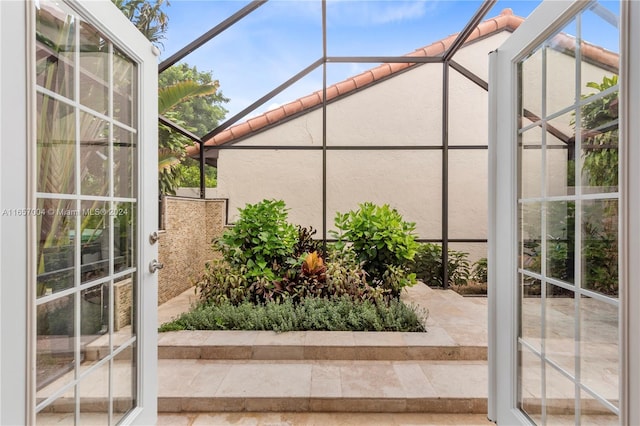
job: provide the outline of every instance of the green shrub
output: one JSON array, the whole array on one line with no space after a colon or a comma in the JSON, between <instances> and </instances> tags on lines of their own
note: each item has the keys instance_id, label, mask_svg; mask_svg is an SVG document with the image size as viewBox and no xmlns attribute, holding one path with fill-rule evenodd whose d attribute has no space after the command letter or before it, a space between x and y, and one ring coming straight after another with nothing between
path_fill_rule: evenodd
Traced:
<instances>
[{"instance_id":1,"label":"green shrub","mask_svg":"<svg viewBox=\"0 0 640 426\"><path fill-rule=\"evenodd\" d=\"M383 285L383 276L390 266L399 268L394 273L397 279L401 270L405 270L405 278L400 280L401 284L397 292L393 290L394 294L398 294L402 287L415 284L415 276L408 272L407 267L414 258L418 246L413 233L416 224L404 221L399 212L388 205L378 206L369 202L358 205L360 209L343 214L337 212L335 220L335 226L340 232L332 231L332 236L338 239L335 248L340 249L350 244L367 273L375 285Z\"/></svg>"},{"instance_id":2,"label":"green shrub","mask_svg":"<svg viewBox=\"0 0 640 426\"><path fill-rule=\"evenodd\" d=\"M389 305L367 301L363 302L355 302L347 297L330 300L321 298L306 298L296 305L289 299L281 303L269 302L257 305L247 302L235 306L227 302L216 304L203 304L196 307L190 312L183 314L175 320L160 327L159 331L196 330L272 330L281 332L288 331L320 330L337 331L384 331L421 332L425 331L425 323L428 313L423 309L394 300Z\"/></svg>"},{"instance_id":3,"label":"green shrub","mask_svg":"<svg viewBox=\"0 0 640 426\"><path fill-rule=\"evenodd\" d=\"M239 209L241 215L233 227L225 232L215 245L221 252L225 260L232 266L239 267L246 266L246 275L247 279L258 278L264 278L270 280L281 278L285 271L286 262L292 258L294 247L298 241L298 233L295 227L287 222L287 211L283 200L264 200L254 205L247 204L243 209Z\"/></svg>"},{"instance_id":4,"label":"green shrub","mask_svg":"<svg viewBox=\"0 0 640 426\"><path fill-rule=\"evenodd\" d=\"M200 279L195 286L199 292L201 300L210 303L217 303L228 302L235 305L247 300L250 296L249 287L249 282L246 277L247 271L244 265L233 267L223 261L219 260L210 262L205 265L205 270Z\"/></svg>"},{"instance_id":5,"label":"green shrub","mask_svg":"<svg viewBox=\"0 0 640 426\"><path fill-rule=\"evenodd\" d=\"M431 286L443 286L442 248L439 244L423 243L418 247L414 262L411 266L412 271L416 274L417 278ZM449 285L459 286L466 285L470 275L470 265L468 259L468 253L451 250L449 249L447 267L448 265Z\"/></svg>"},{"instance_id":6,"label":"green shrub","mask_svg":"<svg viewBox=\"0 0 640 426\"><path fill-rule=\"evenodd\" d=\"M473 263L473 268L471 274L471 278L478 283L487 283L488 279L488 269L487 258L482 258Z\"/></svg>"}]
</instances>

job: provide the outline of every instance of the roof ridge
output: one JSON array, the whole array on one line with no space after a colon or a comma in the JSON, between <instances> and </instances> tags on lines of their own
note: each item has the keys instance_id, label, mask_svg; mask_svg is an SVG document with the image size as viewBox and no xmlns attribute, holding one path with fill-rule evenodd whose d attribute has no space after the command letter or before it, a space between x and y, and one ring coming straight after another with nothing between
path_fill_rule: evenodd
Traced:
<instances>
[{"instance_id":1,"label":"roof ridge","mask_svg":"<svg viewBox=\"0 0 640 426\"><path fill-rule=\"evenodd\" d=\"M319 90L309 95L299 98L228 128L204 142L208 146L217 146L225 144L271 125L281 120L322 104L323 100L323 90ZM417 64L415 63L384 63L375 67L327 87L326 92L326 100L330 101L399 72ZM510 7L502 10L498 16L485 20L478 25L464 42L463 46L479 38L505 30L515 30L525 19L514 15ZM455 33L404 55L406 57L434 57L443 54L452 44L459 33ZM188 147L188 155L194 155L199 152L199 146Z\"/></svg>"}]
</instances>

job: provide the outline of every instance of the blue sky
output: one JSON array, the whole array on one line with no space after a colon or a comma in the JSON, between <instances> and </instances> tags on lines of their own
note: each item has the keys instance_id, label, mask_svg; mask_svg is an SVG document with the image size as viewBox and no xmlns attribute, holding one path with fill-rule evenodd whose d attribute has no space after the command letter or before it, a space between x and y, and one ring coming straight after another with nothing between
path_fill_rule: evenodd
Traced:
<instances>
[{"instance_id":1,"label":"blue sky","mask_svg":"<svg viewBox=\"0 0 640 426\"><path fill-rule=\"evenodd\" d=\"M290 78L322 56L321 5L320 0L271 0L229 29L185 58L184 62L197 66L199 70L213 71L214 78L219 79L222 93L232 100L226 107L230 117ZM481 0L376 0L328 0L327 5L327 47L329 56L400 56L461 30L481 4ZM171 0L171 6L165 9L170 21L161 58L167 57L250 2L239 0ZM322 70L318 69L276 98L267 102L252 115L320 89L322 84ZM378 65L373 63L328 64L328 84L333 83ZM511 8L515 15L526 17L540 2L536 0L499 0L486 17L495 17L505 8Z\"/></svg>"}]
</instances>

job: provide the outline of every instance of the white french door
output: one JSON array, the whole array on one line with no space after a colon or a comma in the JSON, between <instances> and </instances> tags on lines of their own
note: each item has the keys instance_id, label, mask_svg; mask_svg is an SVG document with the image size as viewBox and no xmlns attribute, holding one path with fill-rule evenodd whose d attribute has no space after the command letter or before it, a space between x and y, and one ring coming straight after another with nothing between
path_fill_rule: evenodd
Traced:
<instances>
[{"instance_id":1,"label":"white french door","mask_svg":"<svg viewBox=\"0 0 640 426\"><path fill-rule=\"evenodd\" d=\"M640 16L637 1L544 1L501 48L491 54L490 112L491 119L490 152L491 224L490 267L490 418L501 424L638 424L638 375L629 374L638 368L638 247L638 235L628 231L638 226L637 208L638 179L634 175L638 162L638 97L631 96L638 86L637 38L631 37L632 21Z\"/></svg>"},{"instance_id":2,"label":"white french door","mask_svg":"<svg viewBox=\"0 0 640 426\"><path fill-rule=\"evenodd\" d=\"M8 396L14 404L3 404L0 414L6 424L154 424L157 404L156 368L157 360L157 278L147 267L158 252L148 237L157 227L157 60L153 47L109 0L93 1L36 0L23 2L2 2L2 94L14 80L18 104L26 105L23 111L13 113L11 123L3 117L3 148L11 141L17 152L1 157L3 172L10 171L15 180L27 184L15 186L13 198L2 196L3 217L2 238L13 237L13 251L2 258L2 269L25 270L23 285L4 279L2 285L15 287L3 293L4 302L14 297L16 307L2 303L3 355L22 352L25 369L2 367L3 390L9 380L25 384L24 393ZM15 348L4 333L8 318L23 326L14 328Z\"/></svg>"}]
</instances>

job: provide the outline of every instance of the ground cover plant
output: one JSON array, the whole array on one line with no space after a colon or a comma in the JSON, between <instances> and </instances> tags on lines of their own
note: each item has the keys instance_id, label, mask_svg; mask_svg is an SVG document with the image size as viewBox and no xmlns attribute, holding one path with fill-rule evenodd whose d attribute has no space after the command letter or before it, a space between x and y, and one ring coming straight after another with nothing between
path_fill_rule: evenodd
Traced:
<instances>
[{"instance_id":1,"label":"ground cover plant","mask_svg":"<svg viewBox=\"0 0 640 426\"><path fill-rule=\"evenodd\" d=\"M223 258L208 263L196 287L200 295L200 303L179 321L167 325L162 329L269 329L283 331L292 329L423 331L426 314L416 307L404 305L398 298L403 287L416 284L415 275L409 269L417 244L413 234L414 224L403 221L398 212L385 205L380 207L365 202L357 211L337 215L336 227L342 231L337 243L326 245L314 239L315 229L288 224L286 204L280 200L264 200L256 204L247 204L240 212L237 222L213 244ZM362 243L366 232L376 244L370 245Z\"/></svg>"},{"instance_id":2,"label":"ground cover plant","mask_svg":"<svg viewBox=\"0 0 640 426\"><path fill-rule=\"evenodd\" d=\"M388 304L371 301L357 302L346 296L338 298L331 299L321 298L308 298L297 304L290 299L278 303L274 301L256 305L247 301L234 305L229 302L217 304L201 304L190 312L183 314L172 322L162 325L159 331L200 330L272 330L280 332L291 331L376 331L425 332L426 311L407 305L395 299Z\"/></svg>"}]
</instances>

